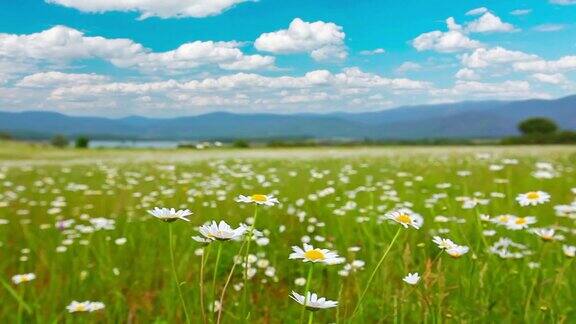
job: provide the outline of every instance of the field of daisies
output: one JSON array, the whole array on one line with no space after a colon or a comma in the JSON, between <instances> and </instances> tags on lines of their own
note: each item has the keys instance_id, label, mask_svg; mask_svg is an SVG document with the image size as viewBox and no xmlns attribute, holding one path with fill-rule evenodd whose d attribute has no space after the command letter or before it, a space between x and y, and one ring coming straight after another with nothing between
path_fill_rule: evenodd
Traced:
<instances>
[{"instance_id":1,"label":"field of daisies","mask_svg":"<svg viewBox=\"0 0 576 324\"><path fill-rule=\"evenodd\" d=\"M42 156L31 149L0 153L0 322L5 323L439 323L443 322L542 323L573 323L576 319L576 147L532 148L451 148L300 149L213 152L152 151L141 152L53 152L54 156Z\"/></svg>"}]
</instances>

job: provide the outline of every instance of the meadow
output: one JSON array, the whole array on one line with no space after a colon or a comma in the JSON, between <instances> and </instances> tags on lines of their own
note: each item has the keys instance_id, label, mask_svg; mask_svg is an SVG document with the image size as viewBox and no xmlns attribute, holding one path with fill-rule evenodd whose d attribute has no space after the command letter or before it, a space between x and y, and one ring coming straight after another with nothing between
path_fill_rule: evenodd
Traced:
<instances>
[{"instance_id":1,"label":"meadow","mask_svg":"<svg viewBox=\"0 0 576 324\"><path fill-rule=\"evenodd\" d=\"M343 148L190 151L182 150L61 150L2 143L0 150L0 319L2 323L401 323L572 323L576 320L576 274L573 259L576 252L576 146L529 147ZM305 307L290 297L292 291L302 295L308 290L338 304L304 298ZM189 211L193 214L176 218L173 213L150 215L155 207ZM198 227L213 221L225 221L232 229L205 227L201 234ZM305 243L312 246L298 253Z\"/></svg>"}]
</instances>

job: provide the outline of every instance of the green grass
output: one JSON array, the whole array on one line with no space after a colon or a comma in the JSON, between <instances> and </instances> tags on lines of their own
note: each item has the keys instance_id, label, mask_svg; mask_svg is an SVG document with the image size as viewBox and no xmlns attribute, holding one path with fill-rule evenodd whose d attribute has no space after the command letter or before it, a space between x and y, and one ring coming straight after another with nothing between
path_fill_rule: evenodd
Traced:
<instances>
[{"instance_id":1,"label":"green grass","mask_svg":"<svg viewBox=\"0 0 576 324\"><path fill-rule=\"evenodd\" d=\"M576 187L576 147L500 147L386 148L181 151L62 150L3 143L0 148L0 219L8 221L0 226L0 272L3 284L0 288L0 317L4 323L93 322L177 323L185 321L185 313L173 279L168 232L172 225L176 271L192 323L202 323L200 284L201 257L194 252L202 246L190 238L198 234L196 227L210 220L224 220L234 227L253 215L255 207L233 201L238 194L273 193L282 205L259 208L256 229L264 231L271 243L263 247L252 242L250 252L266 260L276 273L269 278L261 267L248 283L249 288L238 291L233 287L243 283L241 266L234 272L224 300L223 323L243 322L248 313L250 323L299 323L302 308L288 297L292 290L303 294L305 287L295 285L294 279L308 276L309 264L287 258L293 245L301 246L301 236L322 236L326 242L311 241L314 246L336 250L349 262L355 259L366 261L364 269L342 278L338 273L344 265L315 265L309 289L339 303L339 307L314 313L314 323L429 323L452 322L542 323L546 322L571 323L576 317L576 275L573 260L562 253L562 244L576 245L574 219L556 216L553 206L572 203L576 197L570 190ZM222 242L217 273L215 269L218 246L215 242L205 248L204 300L208 322L216 322L216 314L207 309L219 296L242 242ZM377 272L355 319L350 318L371 273L400 226L395 223L377 222L377 217L402 204L423 215L424 223L420 229L403 229ZM513 231L478 219L479 214L533 216L539 221L531 227L556 227L565 238L564 242L544 242L526 230ZM486 251L485 244L490 245L503 236L525 245L533 253L520 259L503 259ZM162 223L145 212L157 206L191 209L190 222ZM432 244L432 234L441 230L441 236L470 247L470 252L455 260ZM551 202L534 207L520 207L515 200L517 194L539 189L552 195ZM99 312L69 314L65 307L73 300L102 301L107 307ZM83 233L73 228L99 216L115 220L114 229ZM558 175L552 179L537 179L530 175L538 160L552 163ZM489 204L463 210L459 196L489 197ZM15 286L10 280L14 274L35 272L37 279ZM517 158L518 165L506 165L502 171L489 171L490 164L501 164L502 158ZM423 279L413 287L401 280L409 272L419 272ZM64 231L54 227L56 220L75 219L75 225ZM439 214L455 220L445 223L433 221ZM334 193L314 199L325 188L334 188ZM456 176L461 169L471 171L469 178ZM496 230L495 236L481 236L481 230ZM432 202L428 199L441 192L448 196ZM118 246L113 241L124 236L128 243ZM488 159L478 159L478 152L492 153ZM56 248L67 243L67 252L57 253ZM540 262L540 268L530 269L530 262ZM452 187L441 189L436 185L449 182ZM505 194L504 198L490 198L491 193ZM354 245L362 248L357 253L347 250ZM345 205L351 207L339 214Z\"/></svg>"}]
</instances>

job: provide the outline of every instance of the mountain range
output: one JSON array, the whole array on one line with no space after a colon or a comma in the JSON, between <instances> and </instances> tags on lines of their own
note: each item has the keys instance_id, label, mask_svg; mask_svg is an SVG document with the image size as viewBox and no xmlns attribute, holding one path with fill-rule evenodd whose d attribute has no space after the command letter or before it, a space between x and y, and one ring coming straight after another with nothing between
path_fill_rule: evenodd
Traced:
<instances>
[{"instance_id":1,"label":"mountain range","mask_svg":"<svg viewBox=\"0 0 576 324\"><path fill-rule=\"evenodd\" d=\"M517 101L478 101L402 107L374 112L284 115L280 114L237 114L225 112L218 112L195 116L162 119L133 116L116 119L100 117L81 117L43 111L10 112L0 111L0 132L7 132L17 137L30 138L46 138L59 134L71 137L83 135L95 139L131 139L182 140L287 138L334 138L357 139L361 138L384 139L461 138L492 138L517 134L517 124L524 119L531 117L545 117L555 120L562 129L576 130L576 95L549 100L536 99Z\"/></svg>"}]
</instances>

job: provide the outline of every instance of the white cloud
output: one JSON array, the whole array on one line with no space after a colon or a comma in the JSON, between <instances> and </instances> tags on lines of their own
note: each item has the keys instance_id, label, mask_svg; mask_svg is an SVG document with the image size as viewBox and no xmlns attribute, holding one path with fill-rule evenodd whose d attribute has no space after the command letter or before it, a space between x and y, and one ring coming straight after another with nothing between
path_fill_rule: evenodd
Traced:
<instances>
[{"instance_id":1,"label":"white cloud","mask_svg":"<svg viewBox=\"0 0 576 324\"><path fill-rule=\"evenodd\" d=\"M458 70L455 76L457 79L474 80L479 79L479 76L474 70L466 68L461 68L463 69Z\"/></svg>"},{"instance_id":2,"label":"white cloud","mask_svg":"<svg viewBox=\"0 0 576 324\"><path fill-rule=\"evenodd\" d=\"M197 18L215 15L217 15L237 4L248 1L249 0L45 0L46 2L60 5L76 9L85 12L129 11L139 12L141 14L140 19L144 19L150 17L168 18L173 17L193 17Z\"/></svg>"},{"instance_id":3,"label":"white cloud","mask_svg":"<svg viewBox=\"0 0 576 324\"><path fill-rule=\"evenodd\" d=\"M576 5L576 0L550 0L550 3L560 5Z\"/></svg>"},{"instance_id":4,"label":"white cloud","mask_svg":"<svg viewBox=\"0 0 576 324\"><path fill-rule=\"evenodd\" d=\"M514 26L511 24L503 22L499 17L489 12L485 12L482 16L475 20L467 24L467 30L471 32L481 33L498 32L510 32L515 30Z\"/></svg>"},{"instance_id":5,"label":"white cloud","mask_svg":"<svg viewBox=\"0 0 576 324\"><path fill-rule=\"evenodd\" d=\"M29 75L20 80L16 85L20 87L45 88L51 87L74 86L84 84L89 84L100 83L108 81L108 77L91 73L89 74L80 74L64 73L56 71L51 71L49 72L45 72Z\"/></svg>"},{"instance_id":6,"label":"white cloud","mask_svg":"<svg viewBox=\"0 0 576 324\"><path fill-rule=\"evenodd\" d=\"M534 72L547 73L566 72L567 71L576 70L576 56L564 56L557 60L546 61L541 59L532 61L524 62L518 62L513 65L514 69L518 71Z\"/></svg>"},{"instance_id":7,"label":"white cloud","mask_svg":"<svg viewBox=\"0 0 576 324\"><path fill-rule=\"evenodd\" d=\"M511 11L510 14L516 16L521 16L530 14L532 11L532 9L518 9Z\"/></svg>"},{"instance_id":8,"label":"white cloud","mask_svg":"<svg viewBox=\"0 0 576 324\"><path fill-rule=\"evenodd\" d=\"M467 12L466 15L472 15L470 16L481 15L485 13L488 12L488 9L485 7L478 7L480 8L473 9Z\"/></svg>"},{"instance_id":9,"label":"white cloud","mask_svg":"<svg viewBox=\"0 0 576 324\"><path fill-rule=\"evenodd\" d=\"M433 96L442 97L446 97L450 99L467 100L471 98L480 99L513 99L536 98L550 98L548 94L533 91L529 82L525 81L511 80L500 82L495 82L491 83L487 82L457 80L453 88L445 89L433 89L430 91Z\"/></svg>"},{"instance_id":10,"label":"white cloud","mask_svg":"<svg viewBox=\"0 0 576 324\"><path fill-rule=\"evenodd\" d=\"M369 50L364 50L359 52L360 55L363 55L368 56L373 55L384 54L385 52L386 51L382 48L375 48L377 49Z\"/></svg>"},{"instance_id":11,"label":"white cloud","mask_svg":"<svg viewBox=\"0 0 576 324\"><path fill-rule=\"evenodd\" d=\"M395 71L400 74L412 71L416 71L421 69L422 67L421 65L415 62L409 61L405 61L407 62L403 62Z\"/></svg>"},{"instance_id":12,"label":"white cloud","mask_svg":"<svg viewBox=\"0 0 576 324\"><path fill-rule=\"evenodd\" d=\"M297 53L308 52L315 60L342 59L346 58L347 54L344 44L345 34L342 30L342 27L330 22L317 21L312 23L303 21L299 18L295 18L290 24L288 29L279 30L274 32L261 34L253 44L258 50L268 52L280 54Z\"/></svg>"},{"instance_id":13,"label":"white cloud","mask_svg":"<svg viewBox=\"0 0 576 324\"><path fill-rule=\"evenodd\" d=\"M551 32L563 30L565 27L565 25L559 24L543 24L536 26L533 28L535 31L544 32Z\"/></svg>"},{"instance_id":14,"label":"white cloud","mask_svg":"<svg viewBox=\"0 0 576 324\"><path fill-rule=\"evenodd\" d=\"M541 82L551 84L558 85L567 83L568 81L565 76L559 73L551 74L537 73L532 75L533 78Z\"/></svg>"},{"instance_id":15,"label":"white cloud","mask_svg":"<svg viewBox=\"0 0 576 324\"><path fill-rule=\"evenodd\" d=\"M462 55L462 64L469 68L484 68L498 64L504 64L516 62L524 62L537 60L538 56L518 51L512 51L498 46L490 49L484 48L479 48L470 54L466 53Z\"/></svg>"},{"instance_id":16,"label":"white cloud","mask_svg":"<svg viewBox=\"0 0 576 324\"><path fill-rule=\"evenodd\" d=\"M253 55L245 55L239 48L242 43L234 42L197 41L183 44L174 50L163 52L154 52L129 39L114 39L86 36L78 30L64 26L57 26L41 32L27 35L0 34L0 59L4 58L19 62L29 62L33 61L63 64L76 60L95 58L106 60L116 66L124 68L135 68L149 72L172 72L185 70L208 64L213 64L225 69L232 69L245 70L271 67L274 63L274 58L269 56Z\"/></svg>"},{"instance_id":17,"label":"white cloud","mask_svg":"<svg viewBox=\"0 0 576 324\"><path fill-rule=\"evenodd\" d=\"M448 31L444 32L438 30L421 34L412 41L412 44L418 51L431 50L448 53L455 52L477 48L481 46L480 42L469 38L462 29L462 27L455 22L454 18L451 17L446 20Z\"/></svg>"}]
</instances>

